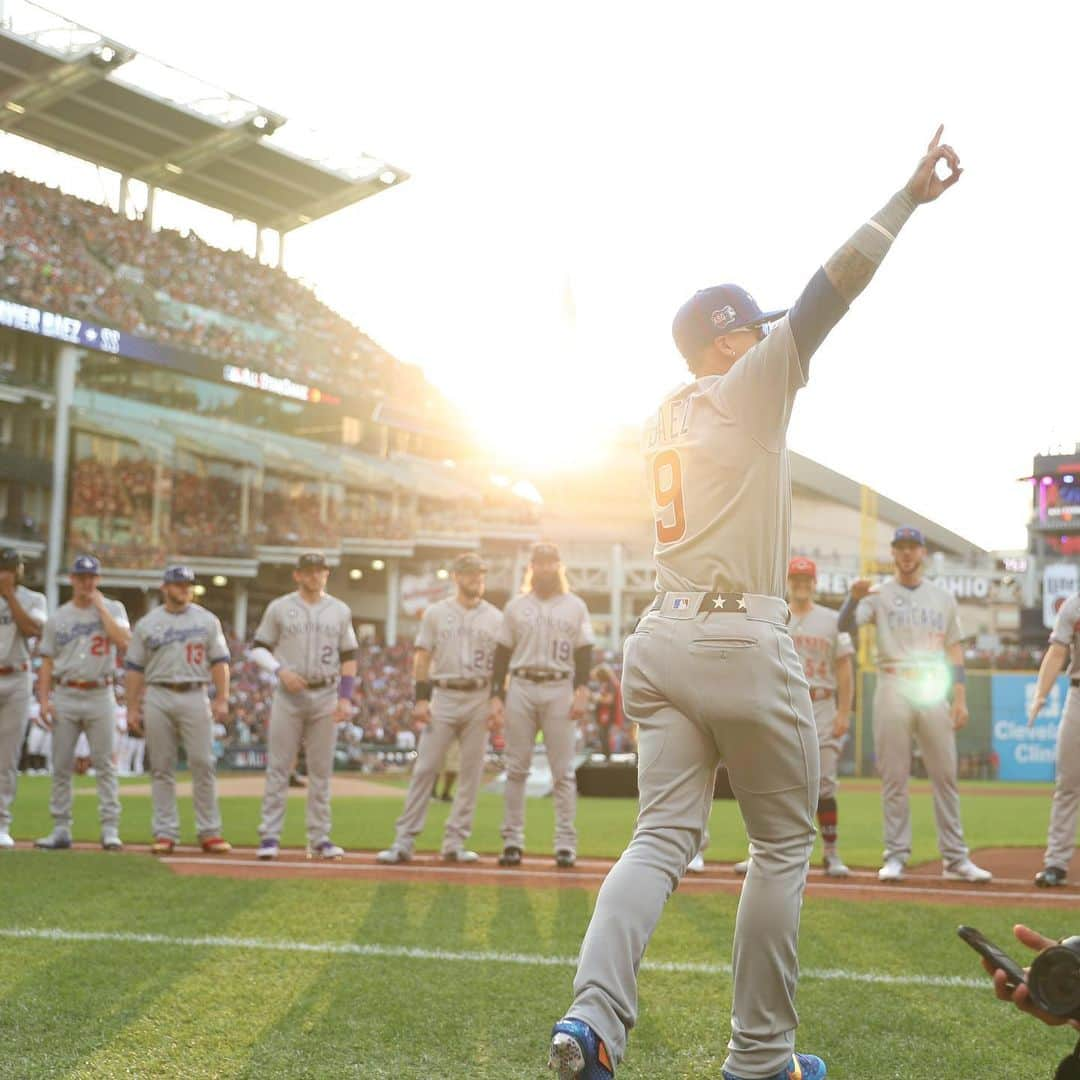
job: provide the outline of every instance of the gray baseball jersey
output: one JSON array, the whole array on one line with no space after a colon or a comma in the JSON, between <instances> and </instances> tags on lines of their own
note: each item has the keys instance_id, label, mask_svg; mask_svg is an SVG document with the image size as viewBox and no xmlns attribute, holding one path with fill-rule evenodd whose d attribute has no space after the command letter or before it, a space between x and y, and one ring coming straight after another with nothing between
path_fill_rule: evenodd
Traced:
<instances>
[{"instance_id":1,"label":"gray baseball jersey","mask_svg":"<svg viewBox=\"0 0 1080 1080\"><path fill-rule=\"evenodd\" d=\"M1060 644L1071 648L1071 660L1067 674L1070 679L1080 678L1080 592L1069 597L1062 605L1058 612L1053 630L1050 636L1050 642Z\"/></svg>"},{"instance_id":2,"label":"gray baseball jersey","mask_svg":"<svg viewBox=\"0 0 1080 1080\"><path fill-rule=\"evenodd\" d=\"M658 591L725 591L783 597L790 540L790 478L786 439L794 395L806 383L789 322L786 315L763 340L748 351L725 376L704 376L667 397L645 426L643 445L655 524L656 587Z\"/></svg>"},{"instance_id":3,"label":"gray baseball jersey","mask_svg":"<svg viewBox=\"0 0 1080 1080\"><path fill-rule=\"evenodd\" d=\"M492 671L496 643L504 618L497 608L484 599L472 608L466 608L453 596L432 604L425 612L415 646L432 654L429 678L489 678Z\"/></svg>"},{"instance_id":4,"label":"gray baseball jersey","mask_svg":"<svg viewBox=\"0 0 1080 1080\"><path fill-rule=\"evenodd\" d=\"M796 650L803 665L805 674L812 690L836 691L836 662L855 653L850 634L838 630L838 612L821 605L813 604L809 612L802 616L792 613L789 628Z\"/></svg>"},{"instance_id":5,"label":"gray baseball jersey","mask_svg":"<svg viewBox=\"0 0 1080 1080\"><path fill-rule=\"evenodd\" d=\"M531 591L515 597L505 607L497 643L511 649L510 669L530 668L572 673L574 669L574 652L578 647L595 644L587 607L582 599L574 593L558 593L544 600Z\"/></svg>"},{"instance_id":6,"label":"gray baseball jersey","mask_svg":"<svg viewBox=\"0 0 1080 1080\"><path fill-rule=\"evenodd\" d=\"M255 635L255 640L268 646L282 665L309 680L333 679L339 674L341 665L340 652L357 649L358 643L353 627L350 609L340 600L325 593L314 605L307 604L296 591L272 601L266 608Z\"/></svg>"},{"instance_id":7,"label":"gray baseball jersey","mask_svg":"<svg viewBox=\"0 0 1080 1080\"><path fill-rule=\"evenodd\" d=\"M0 667L16 667L30 660L29 642L16 625L10 608L6 599L0 598ZM15 598L23 609L41 624L45 623L47 615L46 599L44 595L30 590L18 584L15 588Z\"/></svg>"},{"instance_id":8,"label":"gray baseball jersey","mask_svg":"<svg viewBox=\"0 0 1080 1080\"><path fill-rule=\"evenodd\" d=\"M115 674L116 648L105 632L100 615L94 606L79 607L70 601L61 606L46 623L39 646L41 656L52 657L54 662L54 678L61 680L84 681L101 681ZM122 627L129 627L128 617L122 602L106 599L105 604L110 616Z\"/></svg>"},{"instance_id":9,"label":"gray baseball jersey","mask_svg":"<svg viewBox=\"0 0 1080 1080\"><path fill-rule=\"evenodd\" d=\"M209 682L211 665L229 660L229 650L218 618L200 605L190 604L180 612L172 613L163 605L151 610L135 624L126 656L126 666L144 673L146 683L167 682Z\"/></svg>"},{"instance_id":10,"label":"gray baseball jersey","mask_svg":"<svg viewBox=\"0 0 1080 1080\"><path fill-rule=\"evenodd\" d=\"M872 592L860 600L856 610L857 625L874 622L877 632L877 650L880 663L916 664L930 660L941 661L944 650L962 639L956 601L951 593L926 580L913 589L905 587L894 578L883 583L876 592Z\"/></svg>"}]
</instances>

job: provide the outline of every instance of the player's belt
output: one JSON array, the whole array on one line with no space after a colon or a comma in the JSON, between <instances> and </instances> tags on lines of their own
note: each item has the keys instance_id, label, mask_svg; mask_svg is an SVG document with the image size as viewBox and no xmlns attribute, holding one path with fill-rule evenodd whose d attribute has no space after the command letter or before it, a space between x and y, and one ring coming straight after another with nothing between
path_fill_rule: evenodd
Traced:
<instances>
[{"instance_id":1,"label":"player's belt","mask_svg":"<svg viewBox=\"0 0 1080 1080\"><path fill-rule=\"evenodd\" d=\"M18 672L24 672L29 670L29 664L25 662L18 665L0 667L0 676L6 675Z\"/></svg>"},{"instance_id":2,"label":"player's belt","mask_svg":"<svg viewBox=\"0 0 1080 1080\"><path fill-rule=\"evenodd\" d=\"M443 689L462 691L469 691L482 689L490 685L490 679L479 678L447 677L431 680L433 686Z\"/></svg>"},{"instance_id":3,"label":"player's belt","mask_svg":"<svg viewBox=\"0 0 1080 1080\"><path fill-rule=\"evenodd\" d=\"M205 688L206 684L202 682L169 682L155 681L148 685L165 689L175 692L187 692L193 690Z\"/></svg>"},{"instance_id":4,"label":"player's belt","mask_svg":"<svg viewBox=\"0 0 1080 1080\"><path fill-rule=\"evenodd\" d=\"M331 677L327 678L306 680L306 689L320 689L329 686L334 685L338 682L336 677Z\"/></svg>"},{"instance_id":5,"label":"player's belt","mask_svg":"<svg viewBox=\"0 0 1080 1080\"><path fill-rule=\"evenodd\" d=\"M519 668L510 672L513 676L537 683L560 681L569 678L571 673L566 671L554 671L546 669Z\"/></svg>"},{"instance_id":6,"label":"player's belt","mask_svg":"<svg viewBox=\"0 0 1080 1080\"><path fill-rule=\"evenodd\" d=\"M823 688L811 688L810 693L812 701L822 701L834 699L835 691Z\"/></svg>"},{"instance_id":7,"label":"player's belt","mask_svg":"<svg viewBox=\"0 0 1080 1080\"><path fill-rule=\"evenodd\" d=\"M717 591L711 592L697 591L692 592L664 592L659 594L647 613L657 613L664 617L678 619L691 619L703 615L742 615L751 619L768 621L778 625L787 625L790 611L782 598L750 593Z\"/></svg>"},{"instance_id":8,"label":"player's belt","mask_svg":"<svg viewBox=\"0 0 1080 1080\"><path fill-rule=\"evenodd\" d=\"M924 666L914 665L886 665L880 666L880 671L885 674L898 677L912 679L921 678L930 669Z\"/></svg>"},{"instance_id":9,"label":"player's belt","mask_svg":"<svg viewBox=\"0 0 1080 1080\"><path fill-rule=\"evenodd\" d=\"M103 680L68 680L62 679L58 680L59 685L66 688L81 690L92 690L111 686L113 681L110 677Z\"/></svg>"}]
</instances>

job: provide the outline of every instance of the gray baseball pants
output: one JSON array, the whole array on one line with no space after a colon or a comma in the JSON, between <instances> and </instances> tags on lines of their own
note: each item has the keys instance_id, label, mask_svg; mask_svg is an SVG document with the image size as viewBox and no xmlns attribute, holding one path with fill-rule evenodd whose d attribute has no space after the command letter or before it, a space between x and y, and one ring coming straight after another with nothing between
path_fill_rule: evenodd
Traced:
<instances>
[{"instance_id":1,"label":"gray baseball pants","mask_svg":"<svg viewBox=\"0 0 1080 1080\"><path fill-rule=\"evenodd\" d=\"M696 603L684 613L647 613L625 646L623 689L626 716L639 724L639 812L632 841L604 882L583 942L569 1015L585 1021L600 1034L616 1062L621 1059L638 1012L636 981L639 964L665 904L701 844L711 808L716 767L724 759L750 840L751 861L736 916L733 956L732 1034L724 1069L747 1079L774 1076L792 1059L798 1017L794 1004L798 968L797 945L802 899L815 832L814 821L819 782L818 746L807 682L786 626L787 604L775 598L749 596L747 614L696 614Z\"/></svg>"},{"instance_id":2,"label":"gray baseball pants","mask_svg":"<svg viewBox=\"0 0 1080 1080\"><path fill-rule=\"evenodd\" d=\"M848 735L837 738L832 734L837 708L835 700L830 698L812 702L814 718L817 730L820 762L820 799L836 798L838 786L838 764Z\"/></svg>"},{"instance_id":3,"label":"gray baseball pants","mask_svg":"<svg viewBox=\"0 0 1080 1080\"><path fill-rule=\"evenodd\" d=\"M406 854L412 854L416 836L423 830L436 778L441 773L448 748L456 741L460 743L461 759L457 789L444 832L442 852L445 856L461 851L471 831L482 776L487 739L490 693L487 687L475 692L436 688L433 694L430 724L422 736L403 812L396 822L394 848Z\"/></svg>"},{"instance_id":4,"label":"gray baseball pants","mask_svg":"<svg viewBox=\"0 0 1080 1080\"><path fill-rule=\"evenodd\" d=\"M57 686L53 695L54 714L53 739L53 773L50 808L56 830L70 834L72 823L73 792L72 785L75 746L81 731L86 732L96 777L100 819L102 830L117 830L121 812L116 766L113 759L115 723L115 699L111 685L89 691Z\"/></svg>"},{"instance_id":5,"label":"gray baseball pants","mask_svg":"<svg viewBox=\"0 0 1080 1080\"><path fill-rule=\"evenodd\" d=\"M0 677L0 832L10 831L11 817L10 808L16 793L19 761L29 721L29 708L31 693L31 673L17 671Z\"/></svg>"},{"instance_id":6,"label":"gray baseball pants","mask_svg":"<svg viewBox=\"0 0 1080 1080\"><path fill-rule=\"evenodd\" d=\"M339 695L335 684L291 694L279 685L274 694L271 709L266 782L259 833L261 839L279 839L286 814L289 775L295 766L301 746L304 746L307 771L306 828L309 848L313 850L319 845L330 840L331 824L331 785L338 728L333 715Z\"/></svg>"},{"instance_id":7,"label":"gray baseball pants","mask_svg":"<svg viewBox=\"0 0 1080 1080\"><path fill-rule=\"evenodd\" d=\"M1045 856L1045 865L1067 869L1075 851L1078 813L1080 815L1080 688L1072 687L1067 695L1057 738L1056 759L1056 782L1051 811L1047 848Z\"/></svg>"},{"instance_id":8,"label":"gray baseball pants","mask_svg":"<svg viewBox=\"0 0 1080 1080\"><path fill-rule=\"evenodd\" d=\"M221 835L221 821L216 789L215 764L212 747L212 721L209 701L205 689L178 692L150 683L146 688L143 704L143 718L151 773L152 815L153 837L180 841L180 825L176 799L175 778L179 746L182 741L192 778L193 800L197 835L200 840Z\"/></svg>"},{"instance_id":9,"label":"gray baseball pants","mask_svg":"<svg viewBox=\"0 0 1080 1080\"><path fill-rule=\"evenodd\" d=\"M505 846L525 847L525 787L531 764L537 732L541 730L554 783L553 792L555 815L554 849L576 854L576 778L573 761L578 727L570 715L573 697L572 679L538 683L512 676L506 701L505 712L507 777L504 795L504 819L501 834Z\"/></svg>"},{"instance_id":10,"label":"gray baseball pants","mask_svg":"<svg viewBox=\"0 0 1080 1080\"><path fill-rule=\"evenodd\" d=\"M884 828L884 860L894 858L906 863L912 851L912 831L908 791L913 737L917 742L931 783L939 850L946 866L968 858L960 817L956 741L948 704L944 701L924 706L915 700L920 680L881 672L875 689L873 719L876 762L881 779Z\"/></svg>"}]
</instances>

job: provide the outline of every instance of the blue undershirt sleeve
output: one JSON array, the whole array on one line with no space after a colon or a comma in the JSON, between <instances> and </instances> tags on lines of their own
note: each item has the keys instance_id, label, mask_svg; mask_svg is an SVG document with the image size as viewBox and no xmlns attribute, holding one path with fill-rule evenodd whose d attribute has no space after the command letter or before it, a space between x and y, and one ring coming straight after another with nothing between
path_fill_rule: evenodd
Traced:
<instances>
[{"instance_id":1,"label":"blue undershirt sleeve","mask_svg":"<svg viewBox=\"0 0 1080 1080\"><path fill-rule=\"evenodd\" d=\"M848 306L829 280L823 268L819 268L796 301L789 314L789 320L804 377L808 376L810 359L832 329L848 310Z\"/></svg>"},{"instance_id":2,"label":"blue undershirt sleeve","mask_svg":"<svg viewBox=\"0 0 1080 1080\"><path fill-rule=\"evenodd\" d=\"M856 613L859 601L850 593L845 599L839 611L838 624L838 630L850 634L854 641L858 628L856 618Z\"/></svg>"}]
</instances>

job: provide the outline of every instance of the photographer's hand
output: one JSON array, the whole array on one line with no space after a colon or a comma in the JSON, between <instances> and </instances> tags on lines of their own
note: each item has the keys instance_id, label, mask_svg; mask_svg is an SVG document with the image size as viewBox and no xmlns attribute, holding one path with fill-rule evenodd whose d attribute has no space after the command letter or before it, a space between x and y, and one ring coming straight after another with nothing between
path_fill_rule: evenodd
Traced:
<instances>
[{"instance_id":1,"label":"photographer's hand","mask_svg":"<svg viewBox=\"0 0 1080 1080\"><path fill-rule=\"evenodd\" d=\"M983 966L993 978L996 997L1000 1000L1013 1002L1020 1010L1030 1014L1050 1026L1070 1025L1080 1031L1080 1021L1067 1019L1050 1014L1038 1008L1032 1003L1027 985L1023 984L1013 990L1006 986L1007 976L1003 970L995 969L992 963L983 958ZM1037 952L1055 944L1054 940L1045 937L1025 926L1019 924L1013 927L1014 936L1024 945Z\"/></svg>"}]
</instances>

